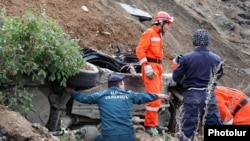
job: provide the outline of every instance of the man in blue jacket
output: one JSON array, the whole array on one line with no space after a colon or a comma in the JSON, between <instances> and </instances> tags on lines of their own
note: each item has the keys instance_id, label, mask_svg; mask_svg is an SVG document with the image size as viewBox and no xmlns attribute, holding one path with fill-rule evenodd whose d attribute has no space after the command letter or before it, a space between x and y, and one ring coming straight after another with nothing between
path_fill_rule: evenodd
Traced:
<instances>
[{"instance_id":1,"label":"man in blue jacket","mask_svg":"<svg viewBox=\"0 0 250 141\"><path fill-rule=\"evenodd\" d=\"M208 90L208 86L210 82L211 77L215 77L217 81L221 77L223 73L223 68L221 64L220 66L221 59L218 55L208 50L208 45L209 41L208 32L204 29L197 29L193 35L192 39L194 47L193 51L185 54L180 58L177 67L173 72L173 81L182 83L184 90L184 94L182 114L181 129L182 133L180 136L180 141L189 140L187 141L194 140L194 135L197 127L197 123L203 119L205 111L204 109L206 105L205 100L207 99L207 95L210 93L210 100L207 104L208 106L205 120L205 124L210 125L222 125L218 108L215 95L212 89L211 93L207 91ZM211 85L216 86L216 81Z\"/></svg>"},{"instance_id":2,"label":"man in blue jacket","mask_svg":"<svg viewBox=\"0 0 250 141\"><path fill-rule=\"evenodd\" d=\"M155 100L159 98L166 99L170 98L167 95L163 94L140 93L136 93L130 90L126 91L124 87L124 75L112 74L108 79L108 89L90 95L86 95L82 93L75 91L71 87L66 87L66 92L71 94L74 99L80 102L90 104L98 104L101 120L101 125L102 129L101 133L96 137L95 141L135 141L136 139L132 121L132 108L133 104L141 104Z\"/></svg>"}]
</instances>

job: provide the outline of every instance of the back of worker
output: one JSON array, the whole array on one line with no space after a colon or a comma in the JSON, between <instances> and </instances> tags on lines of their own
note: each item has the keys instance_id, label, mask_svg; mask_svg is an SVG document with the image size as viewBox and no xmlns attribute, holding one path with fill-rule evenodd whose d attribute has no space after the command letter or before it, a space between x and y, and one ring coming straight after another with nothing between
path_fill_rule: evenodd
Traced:
<instances>
[{"instance_id":1,"label":"back of worker","mask_svg":"<svg viewBox=\"0 0 250 141\"><path fill-rule=\"evenodd\" d=\"M113 73L108 79L108 88L102 91L91 94L85 94L75 90L70 87L66 87L65 90L67 93L71 94L72 97L79 102L83 103L92 104L97 104L99 108L100 117L101 121L101 133L96 136L95 141L135 141L136 139L135 132L133 127L132 118L132 110L133 104L141 104L159 99L159 98L168 100L170 98L165 94L155 94L143 92L144 93L137 93L130 90L125 90L124 80L126 76L122 75Z\"/></svg>"},{"instance_id":2,"label":"back of worker","mask_svg":"<svg viewBox=\"0 0 250 141\"><path fill-rule=\"evenodd\" d=\"M229 87L217 86L215 89L215 94L217 99L218 105L222 120L223 124L228 125L232 125L230 124L237 125L249 125L250 123L250 106L249 97L244 93L243 92L236 89L230 88Z\"/></svg>"}]
</instances>

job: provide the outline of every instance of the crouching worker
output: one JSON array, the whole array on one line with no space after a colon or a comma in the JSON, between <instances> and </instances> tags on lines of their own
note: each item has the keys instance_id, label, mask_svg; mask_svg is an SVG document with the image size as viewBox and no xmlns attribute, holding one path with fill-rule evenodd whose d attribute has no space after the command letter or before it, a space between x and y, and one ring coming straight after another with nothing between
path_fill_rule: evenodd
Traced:
<instances>
[{"instance_id":1,"label":"crouching worker","mask_svg":"<svg viewBox=\"0 0 250 141\"><path fill-rule=\"evenodd\" d=\"M163 94L140 93L136 93L130 90L125 90L124 85L124 80L123 82L125 76L117 74L112 74L108 79L108 89L88 95L75 91L71 87L66 87L66 92L70 94L76 100L83 103L92 104L97 104L99 108L100 117L101 121L101 127L102 129L101 134L97 135L95 141L135 141L136 139L135 132L133 127L132 118L132 108L133 104L141 104L155 100L159 98L168 100L169 98L167 95Z\"/></svg>"},{"instance_id":2,"label":"crouching worker","mask_svg":"<svg viewBox=\"0 0 250 141\"><path fill-rule=\"evenodd\" d=\"M221 116L222 121L224 125L250 125L250 113L249 115L250 109L250 98L244 93L243 92L236 89L221 86L217 86L216 88L215 86L215 93L217 100L219 109Z\"/></svg>"}]
</instances>

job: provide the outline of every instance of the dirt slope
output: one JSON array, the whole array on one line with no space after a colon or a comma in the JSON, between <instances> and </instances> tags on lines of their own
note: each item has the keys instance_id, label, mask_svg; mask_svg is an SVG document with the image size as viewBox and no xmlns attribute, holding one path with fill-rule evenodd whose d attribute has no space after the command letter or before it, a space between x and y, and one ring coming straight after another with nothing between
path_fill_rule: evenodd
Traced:
<instances>
[{"instance_id":1,"label":"dirt slope","mask_svg":"<svg viewBox=\"0 0 250 141\"><path fill-rule=\"evenodd\" d=\"M122 52L127 53L134 53L138 41L142 32L150 26L150 21L142 23L136 18L125 12L115 1L123 2L128 4L135 5L136 7L146 11L152 15L158 11L162 10L166 11L175 18L174 24L164 36L165 40L165 57L164 64L165 72L171 72L171 60L175 54L182 54L192 50L191 36L194 31L199 28L204 28L208 30L210 34L210 49L221 56L225 61L225 76L219 81L221 85L228 86L240 89L250 95L250 19L250 1L244 0L168 0L37 0L0 0L0 6L5 8L7 16L20 16L25 12L27 4L35 9L40 8L45 10L47 15L55 19L73 38L77 38L82 48L88 48L90 47L98 49L108 54L114 54L118 49ZM82 6L88 7L88 12L83 10Z\"/></svg>"}]
</instances>

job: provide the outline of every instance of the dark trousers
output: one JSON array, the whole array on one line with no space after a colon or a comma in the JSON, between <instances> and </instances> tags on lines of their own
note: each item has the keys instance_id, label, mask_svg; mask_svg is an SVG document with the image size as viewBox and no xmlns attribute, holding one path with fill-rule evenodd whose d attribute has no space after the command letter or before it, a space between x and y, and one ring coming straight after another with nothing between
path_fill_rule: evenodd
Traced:
<instances>
[{"instance_id":1,"label":"dark trousers","mask_svg":"<svg viewBox=\"0 0 250 141\"><path fill-rule=\"evenodd\" d=\"M96 141L135 141L136 139L135 134L131 134L119 135L106 135L98 134L95 140Z\"/></svg>"},{"instance_id":2,"label":"dark trousers","mask_svg":"<svg viewBox=\"0 0 250 141\"><path fill-rule=\"evenodd\" d=\"M181 123L181 130L183 134L179 136L179 140L182 141L193 140L197 126L197 123L202 121L203 116L205 112L204 107L205 109L205 105L206 93L204 90L190 90L185 92L183 104L182 115L181 113L182 118ZM222 125L220 115L217 104L216 99L213 92L212 95L211 99L208 104L208 107L205 120L205 124L208 125Z\"/></svg>"}]
</instances>

